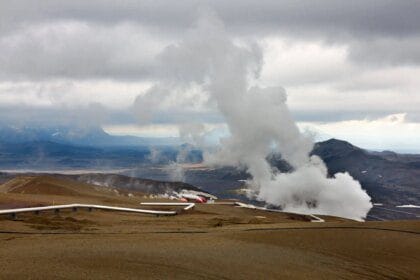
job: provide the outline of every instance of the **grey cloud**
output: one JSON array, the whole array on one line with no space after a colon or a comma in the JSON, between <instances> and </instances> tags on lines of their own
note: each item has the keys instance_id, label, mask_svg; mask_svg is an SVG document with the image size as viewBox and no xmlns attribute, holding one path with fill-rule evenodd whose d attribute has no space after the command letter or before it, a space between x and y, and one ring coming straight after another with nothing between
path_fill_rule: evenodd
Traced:
<instances>
[{"instance_id":1,"label":"grey cloud","mask_svg":"<svg viewBox=\"0 0 420 280\"><path fill-rule=\"evenodd\" d=\"M137 122L144 123L173 124L179 124L192 121L202 123L220 123L224 122L223 118L214 109L208 108L205 110L196 110L193 108L194 104L194 98L176 98L174 92L175 87L171 90L165 85L161 84L152 87L144 94L138 96L130 109ZM170 101L169 107L167 101Z\"/></svg>"},{"instance_id":2,"label":"grey cloud","mask_svg":"<svg viewBox=\"0 0 420 280\"><path fill-rule=\"evenodd\" d=\"M408 122L420 123L420 112L418 111L414 111L412 112L408 112L405 119L406 119L407 123Z\"/></svg>"},{"instance_id":3,"label":"grey cloud","mask_svg":"<svg viewBox=\"0 0 420 280\"><path fill-rule=\"evenodd\" d=\"M328 43L350 45L349 55L356 63L374 64L378 62L395 64L420 63L420 55L418 49L420 34L420 1L319 1L268 0L256 1L197 1L189 0L173 2L163 1L119 1L101 0L83 1L79 0L69 1L46 0L42 1L17 1L1 1L0 6L0 79L48 79L52 77L62 77L82 79L99 78L132 79L154 79L153 62L154 54L185 32L197 18L200 10L207 9L214 10L226 25L227 31L233 36L258 38L267 35L295 37L305 40L312 39L321 40ZM145 37L141 36L142 31L148 33ZM73 27L65 24L73 23Z\"/></svg>"},{"instance_id":4,"label":"grey cloud","mask_svg":"<svg viewBox=\"0 0 420 280\"><path fill-rule=\"evenodd\" d=\"M339 0L335 1L324 1L320 0L306 1L282 0L267 0L255 1L247 0L229 1L215 0L209 1L189 0L170 2L161 0L147 1L121 0L123 1L99 0L85 1L81 0L67 1L47 0L39 1L16 1L1 2L0 16L3 24L10 23L29 22L60 19L64 18L107 23L113 23L121 21L134 21L149 25L172 29L190 26L191 22L195 20L197 9L210 7L216 11L228 27L245 30L256 30L270 32L277 32L279 28L285 31L290 30L302 32L312 31L321 32L345 33L363 35L388 35L405 36L413 34L418 34L420 3L414 0L408 1L374 0L364 1L360 0L352 1Z\"/></svg>"},{"instance_id":5,"label":"grey cloud","mask_svg":"<svg viewBox=\"0 0 420 280\"><path fill-rule=\"evenodd\" d=\"M43 127L65 126L86 127L96 127L101 125L111 119L114 112L96 103L92 103L82 107L74 108L61 106L40 108L36 108L29 105L0 106L0 125L13 125L20 126L24 125L36 127L40 126Z\"/></svg>"},{"instance_id":6,"label":"grey cloud","mask_svg":"<svg viewBox=\"0 0 420 280\"><path fill-rule=\"evenodd\" d=\"M399 65L403 64L408 65L415 65L420 63L420 36L416 37L402 38L395 37L377 38L356 41L350 44L350 48L349 57L356 62L367 65L373 64L382 65Z\"/></svg>"},{"instance_id":7,"label":"grey cloud","mask_svg":"<svg viewBox=\"0 0 420 280\"><path fill-rule=\"evenodd\" d=\"M95 78L144 79L150 75L150 65L159 44L153 40L147 32L136 26L124 24L106 28L96 25L91 25L75 22L61 22L54 24L44 24L25 27L17 32L8 34L0 38L0 66L0 79L6 80L11 79L26 79L35 80L49 78L75 78L80 79Z\"/></svg>"},{"instance_id":8,"label":"grey cloud","mask_svg":"<svg viewBox=\"0 0 420 280\"><path fill-rule=\"evenodd\" d=\"M19 126L24 125L35 126L73 126L77 127L111 125L118 125L135 124L139 123L138 109L135 111L127 109L111 109L97 103L91 103L83 106L65 106L65 104L57 104L53 106L34 107L29 104L17 104L7 106L0 104L0 126L5 125L15 125ZM217 124L225 122L223 118L219 113L213 111L200 112L179 108L174 108L170 110L159 110L156 108L149 123L158 124L181 124L192 120L197 123L210 123Z\"/></svg>"},{"instance_id":9,"label":"grey cloud","mask_svg":"<svg viewBox=\"0 0 420 280\"><path fill-rule=\"evenodd\" d=\"M299 122L321 122L325 123L332 122L337 122L351 120L363 120L365 119L372 120L384 117L393 114L402 113L402 110L394 109L396 110L362 110L355 108L352 110L340 110L332 108L329 110L292 110L292 114L295 120ZM412 114L413 112L409 113Z\"/></svg>"},{"instance_id":10,"label":"grey cloud","mask_svg":"<svg viewBox=\"0 0 420 280\"><path fill-rule=\"evenodd\" d=\"M213 9L226 25L226 31L230 37L259 38L270 35L292 37L302 40L316 39L327 43L348 45L350 58L358 64L378 66L384 64L420 64L419 46L420 42L420 1L293 1L249 1L191 1L116 1L98 0L84 1L80 0L68 1L49 0L37 1L16 1L0 1L0 80L32 80L60 78L81 79L167 79L172 76L185 82L200 79L205 58L194 53L172 54L178 50L169 47L164 53L173 53L166 57L158 57L156 66L155 54L178 38L196 19L201 8ZM345 111L317 109L314 103L314 111L292 111L298 121L313 120L333 121L402 112L389 110L368 111L357 108ZM0 116L4 118L21 119L21 115L26 115L27 120L51 121L57 119L78 118L77 113L55 108L43 109L3 108ZM199 121L222 122L223 118L213 112L195 112L173 108L169 110L160 110L154 117L154 122L161 123L181 122L189 118ZM104 119L121 123L134 121L128 112L110 112L105 108ZM334 85L334 79L329 72L320 78ZM378 88L378 84L367 83L364 88ZM183 56L182 59L165 64L167 60ZM202 40L212 40L203 33ZM189 60L189 55L194 55L196 61Z\"/></svg>"}]
</instances>

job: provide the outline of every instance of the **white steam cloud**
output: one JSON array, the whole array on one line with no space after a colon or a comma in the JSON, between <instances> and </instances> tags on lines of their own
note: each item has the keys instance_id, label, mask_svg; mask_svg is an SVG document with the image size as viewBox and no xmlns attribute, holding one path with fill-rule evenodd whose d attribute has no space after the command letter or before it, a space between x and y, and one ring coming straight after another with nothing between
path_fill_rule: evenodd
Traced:
<instances>
[{"instance_id":1,"label":"white steam cloud","mask_svg":"<svg viewBox=\"0 0 420 280\"><path fill-rule=\"evenodd\" d=\"M205 160L208 164L219 165L231 165L244 167L253 177L247 182L257 199L280 207L286 211L332 215L359 220L363 220L372 206L370 198L357 182L348 173L338 173L332 178L328 178L326 166L319 157L309 155L313 147L313 141L299 131L286 105L287 96L285 90L280 87L263 88L258 86L258 75L262 65L262 53L258 45L252 42L237 42L232 40L217 17L206 15L199 20L197 26L191 30L180 44L169 46L159 57L159 62L156 68L163 75L162 81L153 87L157 95L153 97L153 91L137 98L135 105L147 104L149 109L162 103L162 92L167 92L166 100L174 100L170 89L181 89L200 86L203 92L208 98L208 106L214 106L224 117L231 135L221 140L221 144L218 152L205 154ZM280 173L271 167L266 158L271 152L279 152L286 161L292 166L294 171L290 173ZM159 100L158 104L150 104L154 100ZM185 130L187 126L183 125L183 133L188 134Z\"/></svg>"}]
</instances>

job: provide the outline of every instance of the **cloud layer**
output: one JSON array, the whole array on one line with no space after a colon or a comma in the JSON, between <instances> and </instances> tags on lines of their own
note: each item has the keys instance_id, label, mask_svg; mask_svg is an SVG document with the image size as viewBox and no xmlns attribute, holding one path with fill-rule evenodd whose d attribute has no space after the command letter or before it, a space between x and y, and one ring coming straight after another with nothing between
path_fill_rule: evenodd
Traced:
<instances>
[{"instance_id":1,"label":"cloud layer","mask_svg":"<svg viewBox=\"0 0 420 280\"><path fill-rule=\"evenodd\" d=\"M260 79L263 86L283 86L287 91L292 115L300 122L333 122L379 118L394 114L405 113L407 121L419 122L420 95L418 91L420 70L420 28L420 3L416 1L285 1L179 1L173 4L163 1L28 1L1 1L0 6L0 109L2 119L12 122L24 122L17 112L32 111L30 121L47 122L59 110L76 112L92 106L101 106L101 125L131 125L143 117L131 112L132 104L145 107L141 114L148 114L156 125L175 125L187 119L192 119L212 125L222 125L224 121L213 103L194 90L178 89L171 101L154 110L153 114L147 113L145 97L159 99L159 94L164 95L168 88L149 88L158 81L170 88L169 73L175 73L186 82L202 74L200 66L205 64L205 56L192 63L187 52L179 61L168 61L172 57L159 54L177 51L170 47L187 32L203 11L213 11L224 23L228 35L233 41L245 43L253 41L261 51ZM181 64L196 70L192 73L175 66ZM211 43L210 34L201 39ZM171 70L165 65L175 65Z\"/></svg>"}]
</instances>

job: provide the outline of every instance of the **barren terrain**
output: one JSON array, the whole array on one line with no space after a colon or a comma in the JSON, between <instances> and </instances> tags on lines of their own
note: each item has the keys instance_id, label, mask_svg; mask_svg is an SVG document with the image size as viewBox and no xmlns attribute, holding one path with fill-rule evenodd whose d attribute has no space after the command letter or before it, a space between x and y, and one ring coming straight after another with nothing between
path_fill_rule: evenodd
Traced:
<instances>
[{"instance_id":1,"label":"barren terrain","mask_svg":"<svg viewBox=\"0 0 420 280\"><path fill-rule=\"evenodd\" d=\"M19 214L15 221L6 216L0 216L0 279L73 279L88 278L111 279L335 279L420 279L420 221L368 222L363 223L325 216L326 223L312 223L307 216L284 213L276 213L235 207L228 204L201 204L189 211L182 211L176 216L157 216L96 210L92 212L82 209L77 211L63 210L59 213L48 212ZM10 208L69 203L92 203L140 208L147 208L138 204L142 201L151 201L139 193L129 196L122 192L66 180L43 176L39 177L20 177L0 186L0 208ZM158 209L165 207L148 207Z\"/></svg>"}]
</instances>

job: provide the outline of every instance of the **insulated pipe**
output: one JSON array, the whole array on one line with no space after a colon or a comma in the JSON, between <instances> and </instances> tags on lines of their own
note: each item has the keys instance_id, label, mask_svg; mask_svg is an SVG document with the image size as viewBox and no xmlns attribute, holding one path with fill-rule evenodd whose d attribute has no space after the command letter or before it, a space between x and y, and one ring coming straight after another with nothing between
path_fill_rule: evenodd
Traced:
<instances>
[{"instance_id":1,"label":"insulated pipe","mask_svg":"<svg viewBox=\"0 0 420 280\"><path fill-rule=\"evenodd\" d=\"M180 203L162 202L163 203L157 202L144 202L139 204L143 205L156 206L187 206L182 209L184 210L188 210L194 207L195 207L195 203Z\"/></svg>"},{"instance_id":2,"label":"insulated pipe","mask_svg":"<svg viewBox=\"0 0 420 280\"><path fill-rule=\"evenodd\" d=\"M234 206L245 208L254 209L271 212L288 213L294 214L305 215L311 217L311 222L325 222L325 220L319 217L312 214L305 214L294 212L288 212L280 210L273 209L269 209L264 207L259 207L251 204L247 204L239 202L235 202Z\"/></svg>"}]
</instances>

